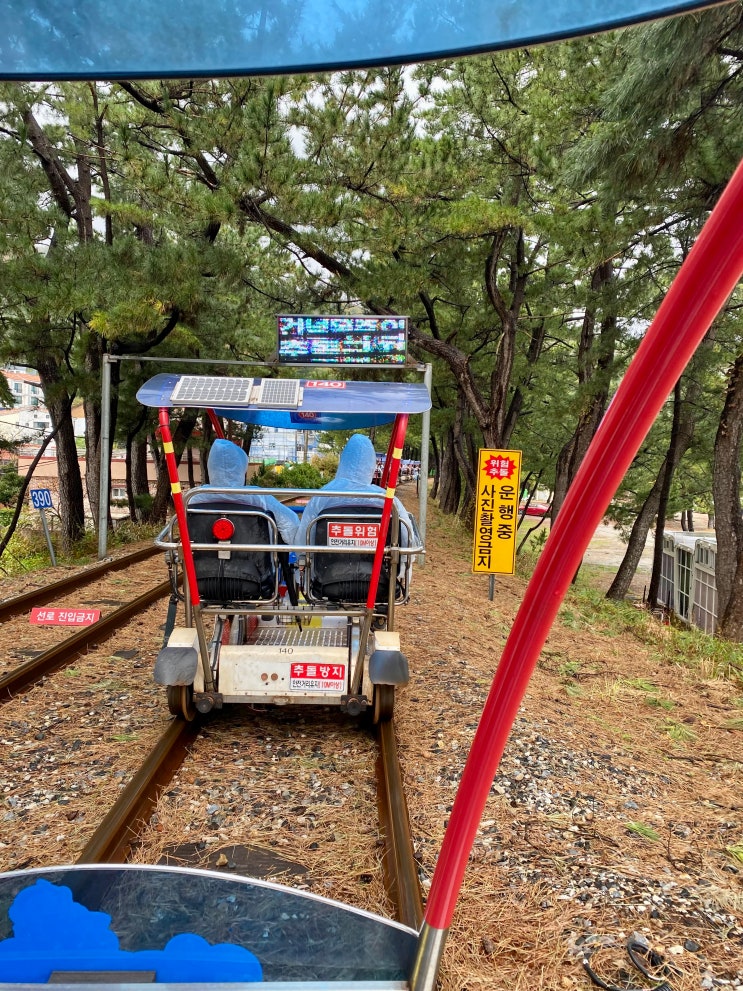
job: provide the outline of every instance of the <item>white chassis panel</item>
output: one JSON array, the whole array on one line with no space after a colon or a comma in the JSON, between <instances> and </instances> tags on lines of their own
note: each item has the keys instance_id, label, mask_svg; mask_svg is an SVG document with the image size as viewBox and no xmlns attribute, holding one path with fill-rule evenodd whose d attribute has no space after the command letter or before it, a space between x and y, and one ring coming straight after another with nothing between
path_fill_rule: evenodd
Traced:
<instances>
[{"instance_id":1,"label":"white chassis panel","mask_svg":"<svg viewBox=\"0 0 743 991\"><path fill-rule=\"evenodd\" d=\"M323 704L338 705L348 690L349 678L349 652L347 647L328 647L289 645L221 645L217 689L225 702L272 704L280 705L299 704ZM203 691L203 673L199 665L194 681L195 691ZM342 678L337 677L342 670Z\"/></svg>"}]
</instances>

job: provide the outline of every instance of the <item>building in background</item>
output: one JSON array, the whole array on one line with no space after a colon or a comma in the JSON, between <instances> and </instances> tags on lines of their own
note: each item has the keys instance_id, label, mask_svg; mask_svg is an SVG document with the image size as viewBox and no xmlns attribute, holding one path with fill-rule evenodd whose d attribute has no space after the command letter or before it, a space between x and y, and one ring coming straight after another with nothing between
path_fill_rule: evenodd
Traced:
<instances>
[{"instance_id":1,"label":"building in background","mask_svg":"<svg viewBox=\"0 0 743 991\"><path fill-rule=\"evenodd\" d=\"M43 403L43 396L39 376L32 370L23 366L11 365L2 370L15 403L12 407L0 409L0 436L12 443L30 442L38 444L51 428L51 418Z\"/></svg>"},{"instance_id":2,"label":"building in background","mask_svg":"<svg viewBox=\"0 0 743 991\"><path fill-rule=\"evenodd\" d=\"M258 435L252 440L250 448L250 464L268 464L292 462L302 463L311 461L312 457L318 454L318 432L271 427L262 427Z\"/></svg>"}]
</instances>

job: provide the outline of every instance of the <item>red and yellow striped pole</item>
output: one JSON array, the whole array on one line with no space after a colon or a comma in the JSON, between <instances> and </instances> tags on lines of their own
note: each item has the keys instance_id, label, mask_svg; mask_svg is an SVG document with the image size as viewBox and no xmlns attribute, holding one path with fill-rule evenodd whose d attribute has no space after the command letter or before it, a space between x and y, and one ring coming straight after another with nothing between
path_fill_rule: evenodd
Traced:
<instances>
[{"instance_id":1,"label":"red and yellow striped pole","mask_svg":"<svg viewBox=\"0 0 743 991\"><path fill-rule=\"evenodd\" d=\"M380 524L380 530L373 565L366 605L367 612L374 608L387 538L389 523L392 511L408 420L408 414L398 414L395 420L382 479L385 490L385 497Z\"/></svg>"},{"instance_id":2,"label":"red and yellow striped pole","mask_svg":"<svg viewBox=\"0 0 743 991\"><path fill-rule=\"evenodd\" d=\"M180 540L183 550L184 565L191 603L196 606L200 605L200 600L197 586L196 575L190 539L187 527L186 515L170 426L168 408L162 407L159 411L159 421L161 438L167 466L176 516L178 521Z\"/></svg>"}]
</instances>

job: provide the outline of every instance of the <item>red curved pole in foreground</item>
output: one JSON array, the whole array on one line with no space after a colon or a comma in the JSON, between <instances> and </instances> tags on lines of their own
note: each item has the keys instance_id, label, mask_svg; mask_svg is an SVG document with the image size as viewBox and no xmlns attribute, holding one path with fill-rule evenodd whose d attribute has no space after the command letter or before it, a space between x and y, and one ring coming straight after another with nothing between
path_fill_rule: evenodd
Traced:
<instances>
[{"instance_id":1,"label":"red curved pole in foreground","mask_svg":"<svg viewBox=\"0 0 743 991\"><path fill-rule=\"evenodd\" d=\"M611 499L656 416L696 348L743 273L743 162L734 174L678 274L627 371L592 442L550 534L513 625L491 687L458 790L432 882L411 987L416 991L433 987L446 933L451 921L471 849L499 762L532 672L559 607L594 532L603 517Z\"/></svg>"}]
</instances>

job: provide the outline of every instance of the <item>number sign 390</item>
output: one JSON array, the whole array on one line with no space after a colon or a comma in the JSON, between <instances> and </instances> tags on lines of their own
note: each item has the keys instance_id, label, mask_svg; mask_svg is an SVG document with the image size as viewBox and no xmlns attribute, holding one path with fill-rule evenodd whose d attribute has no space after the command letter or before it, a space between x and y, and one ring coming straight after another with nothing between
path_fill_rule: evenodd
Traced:
<instances>
[{"instance_id":1,"label":"number sign 390","mask_svg":"<svg viewBox=\"0 0 743 991\"><path fill-rule=\"evenodd\" d=\"M38 489L36 490L30 490L31 501L33 508L38 509L52 508L53 504L50 489Z\"/></svg>"}]
</instances>

